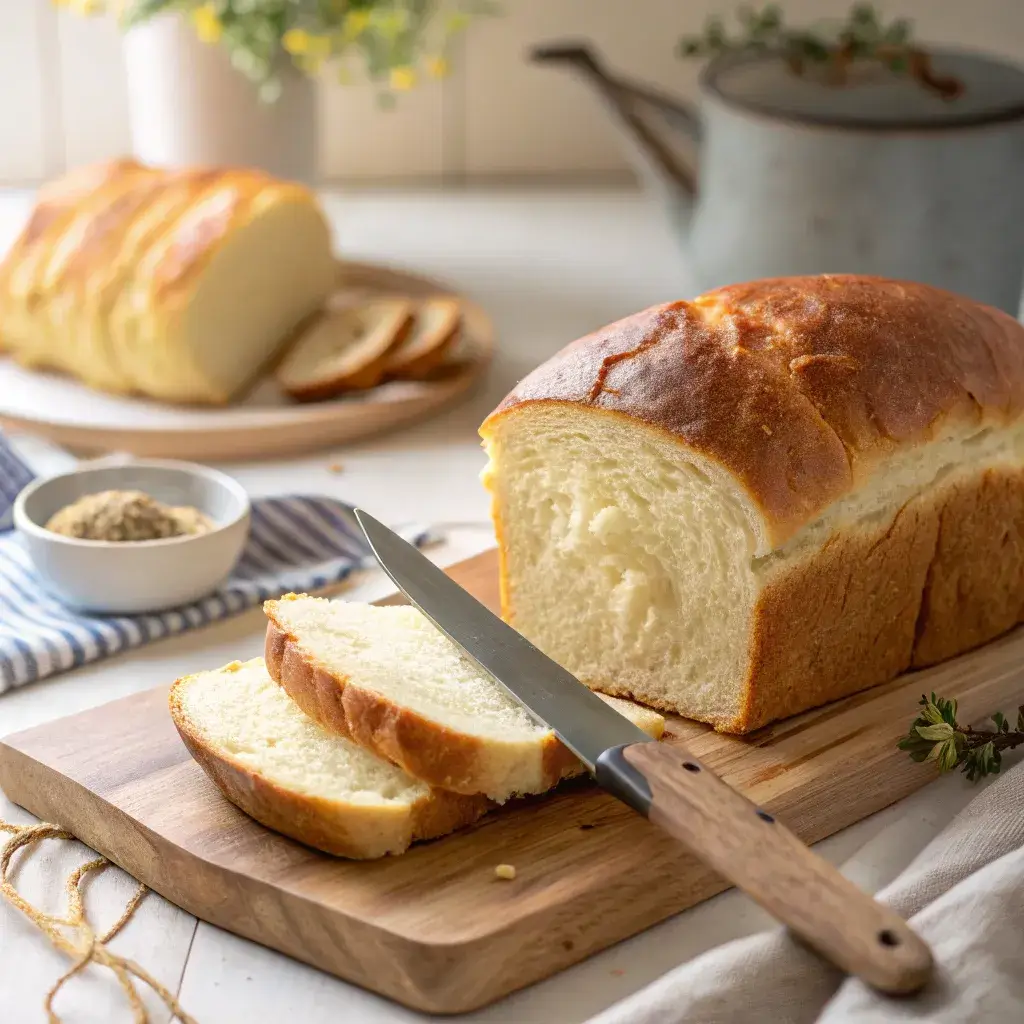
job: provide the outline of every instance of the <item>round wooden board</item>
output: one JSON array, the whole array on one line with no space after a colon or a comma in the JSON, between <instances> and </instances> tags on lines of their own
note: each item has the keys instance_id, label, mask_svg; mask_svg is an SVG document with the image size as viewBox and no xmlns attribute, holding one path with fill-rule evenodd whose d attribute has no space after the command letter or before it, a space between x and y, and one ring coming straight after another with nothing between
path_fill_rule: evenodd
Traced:
<instances>
[{"instance_id":1,"label":"round wooden board","mask_svg":"<svg viewBox=\"0 0 1024 1024\"><path fill-rule=\"evenodd\" d=\"M437 379L421 382L392 382L334 400L307 404L291 402L268 377L257 384L247 396L234 405L219 408L176 406L141 398L117 396L95 391L72 379L60 375L29 370L6 358L0 358L0 425L40 435L52 441L84 451L125 451L137 456L213 461L227 461L270 457L338 445L419 419L444 407L463 395L486 370L494 350L494 330L490 319L479 306L460 297L464 314L462 337L456 359ZM442 284L414 274L370 264L339 262L339 289L332 301L354 301L372 294L401 294L415 297L453 293Z\"/></svg>"}]
</instances>

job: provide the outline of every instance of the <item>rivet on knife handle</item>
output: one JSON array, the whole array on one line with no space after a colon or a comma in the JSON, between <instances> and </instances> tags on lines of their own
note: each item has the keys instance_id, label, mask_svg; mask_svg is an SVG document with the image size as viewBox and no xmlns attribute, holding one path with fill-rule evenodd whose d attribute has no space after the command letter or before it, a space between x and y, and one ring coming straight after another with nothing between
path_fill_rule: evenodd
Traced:
<instances>
[{"instance_id":1,"label":"rivet on knife handle","mask_svg":"<svg viewBox=\"0 0 1024 1024\"><path fill-rule=\"evenodd\" d=\"M599 783L687 846L696 856L751 897L828 960L882 992L905 995L921 988L931 975L932 959L929 949L900 916L858 888L766 812L758 808L680 747L649 742L609 749L597 760L596 773Z\"/></svg>"}]
</instances>

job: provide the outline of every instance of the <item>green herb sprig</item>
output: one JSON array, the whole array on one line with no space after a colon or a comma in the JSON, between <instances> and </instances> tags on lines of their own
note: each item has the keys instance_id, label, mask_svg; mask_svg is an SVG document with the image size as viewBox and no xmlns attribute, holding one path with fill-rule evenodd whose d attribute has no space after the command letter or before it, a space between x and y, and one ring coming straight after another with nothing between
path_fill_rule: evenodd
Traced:
<instances>
[{"instance_id":1,"label":"green herb sprig","mask_svg":"<svg viewBox=\"0 0 1024 1024\"><path fill-rule=\"evenodd\" d=\"M683 37L678 44L678 54L683 57L711 57L727 53L748 52L775 52L781 54L795 75L804 75L811 66L821 68L836 85L846 84L851 64L867 61L878 63L893 73L910 76L945 99L952 99L961 94L964 86L956 79L938 76L933 72L928 54L921 47L911 44L912 23L900 17L885 23L871 3L855 3L844 22L822 22L810 27L798 28L786 26L780 5L772 3L759 10L744 5L737 10L738 34L730 37L723 19L717 16L709 18L702 33Z\"/></svg>"},{"instance_id":2,"label":"green herb sprig","mask_svg":"<svg viewBox=\"0 0 1024 1024\"><path fill-rule=\"evenodd\" d=\"M1009 722L1003 713L997 712L992 716L993 730L976 730L969 726L962 726L957 721L957 701L939 697L934 692L929 696L922 695L919 703L922 709L911 725L908 734L896 744L916 762L935 761L941 773L959 768L969 781L1000 772L1001 752L1024 744L1024 706L1018 709L1016 728L1011 730Z\"/></svg>"}]
</instances>

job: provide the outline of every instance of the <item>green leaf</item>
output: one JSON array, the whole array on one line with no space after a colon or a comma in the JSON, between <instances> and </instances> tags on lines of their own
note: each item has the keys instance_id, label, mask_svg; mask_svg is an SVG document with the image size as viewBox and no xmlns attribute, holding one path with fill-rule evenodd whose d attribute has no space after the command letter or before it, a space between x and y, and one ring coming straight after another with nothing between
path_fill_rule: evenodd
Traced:
<instances>
[{"instance_id":1,"label":"green leaf","mask_svg":"<svg viewBox=\"0 0 1024 1024\"><path fill-rule=\"evenodd\" d=\"M936 705L928 701L920 714L920 718L925 720L927 723L936 724L942 723L944 720L942 713Z\"/></svg>"},{"instance_id":2,"label":"green leaf","mask_svg":"<svg viewBox=\"0 0 1024 1024\"><path fill-rule=\"evenodd\" d=\"M933 742L921 738L915 734L911 734L901 739L897 744L897 748L908 752L913 752L917 751L922 752L926 755L935 746Z\"/></svg>"},{"instance_id":3,"label":"green leaf","mask_svg":"<svg viewBox=\"0 0 1024 1024\"><path fill-rule=\"evenodd\" d=\"M872 26L878 24L878 19L873 4L869 3L858 3L853 6L850 13L850 20L851 24L862 26Z\"/></svg>"},{"instance_id":4,"label":"green leaf","mask_svg":"<svg viewBox=\"0 0 1024 1024\"><path fill-rule=\"evenodd\" d=\"M726 35L724 25L720 18L713 16L707 20L705 28L705 38L708 44L712 46L720 46L724 44L726 40Z\"/></svg>"},{"instance_id":5,"label":"green leaf","mask_svg":"<svg viewBox=\"0 0 1024 1024\"><path fill-rule=\"evenodd\" d=\"M775 29L779 28L782 23L782 12L779 4L768 4L762 12L761 19L762 25L768 28Z\"/></svg>"},{"instance_id":6,"label":"green leaf","mask_svg":"<svg viewBox=\"0 0 1024 1024\"><path fill-rule=\"evenodd\" d=\"M943 720L955 728L958 705L956 700L949 700L942 698L934 698L936 705L942 714Z\"/></svg>"},{"instance_id":7,"label":"green leaf","mask_svg":"<svg viewBox=\"0 0 1024 1024\"><path fill-rule=\"evenodd\" d=\"M911 23L905 19L897 19L891 23L885 31L883 36L883 40L887 45L894 46L902 46L906 44L910 38L911 34Z\"/></svg>"},{"instance_id":8,"label":"green leaf","mask_svg":"<svg viewBox=\"0 0 1024 1024\"><path fill-rule=\"evenodd\" d=\"M940 773L952 770L957 764L959 757L955 742L952 737L939 745L937 758L936 759Z\"/></svg>"},{"instance_id":9,"label":"green leaf","mask_svg":"<svg viewBox=\"0 0 1024 1024\"><path fill-rule=\"evenodd\" d=\"M954 734L953 728L946 721L938 724L922 726L918 726L916 731L923 739L935 742L947 741L953 738Z\"/></svg>"},{"instance_id":10,"label":"green leaf","mask_svg":"<svg viewBox=\"0 0 1024 1024\"><path fill-rule=\"evenodd\" d=\"M1018 716L1017 720L1016 731L1020 732L1024 732L1024 705L1018 709Z\"/></svg>"},{"instance_id":11,"label":"green leaf","mask_svg":"<svg viewBox=\"0 0 1024 1024\"><path fill-rule=\"evenodd\" d=\"M1001 767L1001 755L991 741L981 747L969 752L964 761L963 771L969 781L975 781L979 778L992 774L998 774Z\"/></svg>"},{"instance_id":12,"label":"green leaf","mask_svg":"<svg viewBox=\"0 0 1024 1024\"><path fill-rule=\"evenodd\" d=\"M991 717L997 732L1007 732L1009 727L1007 722L1003 713L997 711Z\"/></svg>"}]
</instances>

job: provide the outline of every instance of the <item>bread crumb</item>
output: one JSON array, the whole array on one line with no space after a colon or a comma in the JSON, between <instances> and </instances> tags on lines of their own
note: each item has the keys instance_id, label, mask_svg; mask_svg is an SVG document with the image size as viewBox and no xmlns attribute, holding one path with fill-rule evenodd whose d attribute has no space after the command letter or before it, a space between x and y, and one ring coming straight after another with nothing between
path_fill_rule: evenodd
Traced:
<instances>
[{"instance_id":1,"label":"bread crumb","mask_svg":"<svg viewBox=\"0 0 1024 1024\"><path fill-rule=\"evenodd\" d=\"M516 870L514 866L509 864L500 864L495 869L495 876L500 879L511 880L516 877Z\"/></svg>"},{"instance_id":2,"label":"bread crumb","mask_svg":"<svg viewBox=\"0 0 1024 1024\"><path fill-rule=\"evenodd\" d=\"M344 468L343 464L339 462L336 462L329 464L327 468L330 473L339 474L343 472Z\"/></svg>"}]
</instances>

